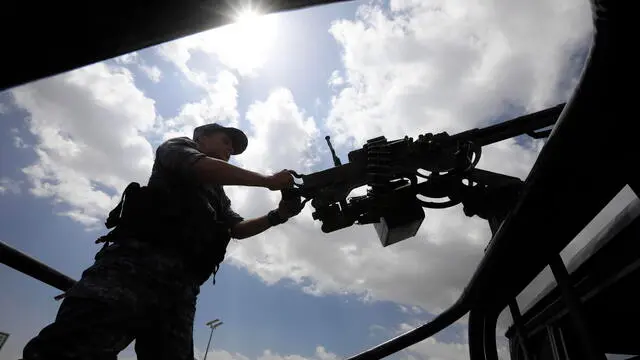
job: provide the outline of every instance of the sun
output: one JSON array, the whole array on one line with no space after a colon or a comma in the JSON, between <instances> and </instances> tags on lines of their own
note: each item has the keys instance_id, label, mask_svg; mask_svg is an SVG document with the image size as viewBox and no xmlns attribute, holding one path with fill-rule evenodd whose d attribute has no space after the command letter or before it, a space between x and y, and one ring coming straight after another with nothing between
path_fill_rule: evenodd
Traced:
<instances>
[{"instance_id":1,"label":"sun","mask_svg":"<svg viewBox=\"0 0 640 360\"><path fill-rule=\"evenodd\" d=\"M236 22L241 25L248 26L254 26L259 18L259 14L256 10L249 8L244 8L246 9L242 9L237 15L236 18Z\"/></svg>"},{"instance_id":2,"label":"sun","mask_svg":"<svg viewBox=\"0 0 640 360\"><path fill-rule=\"evenodd\" d=\"M220 31L219 36L224 44L223 48L219 48L218 52L223 62L231 65L242 74L250 74L262 66L266 61L271 52L276 36L276 23L274 15L262 15L258 10L248 7L237 10L233 16L234 22Z\"/></svg>"}]
</instances>

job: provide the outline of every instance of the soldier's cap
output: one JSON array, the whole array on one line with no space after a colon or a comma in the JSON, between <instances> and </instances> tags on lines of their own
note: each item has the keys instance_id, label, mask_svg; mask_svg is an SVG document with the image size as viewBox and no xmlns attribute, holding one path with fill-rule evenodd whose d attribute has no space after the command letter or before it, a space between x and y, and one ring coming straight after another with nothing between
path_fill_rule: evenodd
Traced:
<instances>
[{"instance_id":1,"label":"soldier's cap","mask_svg":"<svg viewBox=\"0 0 640 360\"><path fill-rule=\"evenodd\" d=\"M208 135L218 131L222 131L226 133L230 138L232 142L233 150L233 155L237 155L243 153L246 149L248 145L248 139L244 132L236 128L232 127L226 127L216 123L212 123L195 127L193 135L193 140L196 141L200 137L204 135Z\"/></svg>"}]
</instances>

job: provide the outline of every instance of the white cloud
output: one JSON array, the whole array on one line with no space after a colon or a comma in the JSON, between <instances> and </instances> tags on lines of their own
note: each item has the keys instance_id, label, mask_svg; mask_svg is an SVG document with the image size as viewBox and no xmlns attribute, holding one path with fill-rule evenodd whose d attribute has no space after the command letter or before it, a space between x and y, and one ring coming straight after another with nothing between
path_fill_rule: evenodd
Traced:
<instances>
[{"instance_id":1,"label":"white cloud","mask_svg":"<svg viewBox=\"0 0 640 360\"><path fill-rule=\"evenodd\" d=\"M160 69L156 66L140 65L140 69L147 75L149 79L155 83L157 83L161 80L162 76L162 73Z\"/></svg>"},{"instance_id":2,"label":"white cloud","mask_svg":"<svg viewBox=\"0 0 640 360\"><path fill-rule=\"evenodd\" d=\"M0 103L0 115L7 114L9 111L9 106L5 105L7 104Z\"/></svg>"},{"instance_id":3,"label":"white cloud","mask_svg":"<svg viewBox=\"0 0 640 360\"><path fill-rule=\"evenodd\" d=\"M328 351L322 346L318 346L315 348L315 352L312 357L307 357L295 354L281 355L269 349L263 351L263 353L254 360L338 360L339 358L334 354ZM212 349L207 354L207 359L226 360L250 360L250 358L240 353L233 353L220 349ZM197 349L194 351L196 358L204 358L204 351ZM127 358L122 358L119 360L130 360Z\"/></svg>"},{"instance_id":4,"label":"white cloud","mask_svg":"<svg viewBox=\"0 0 640 360\"><path fill-rule=\"evenodd\" d=\"M591 27L589 5L583 1L575 0L566 1L560 6L554 1L493 1L391 1L391 12L374 5L362 5L355 21L346 20L336 21L330 31L343 48L344 70L331 78L344 78L346 84L336 94L328 124L336 132L336 141L343 142L353 138L359 146L367 139L383 134L392 138L428 132L456 132L483 124L505 111L505 106L517 106L532 111L563 101L573 85L567 77L574 53L587 45Z\"/></svg>"},{"instance_id":5,"label":"white cloud","mask_svg":"<svg viewBox=\"0 0 640 360\"><path fill-rule=\"evenodd\" d=\"M387 334L388 330L384 327L380 325L376 324L369 326L369 336L374 336L380 334L388 335Z\"/></svg>"},{"instance_id":6,"label":"white cloud","mask_svg":"<svg viewBox=\"0 0 640 360\"><path fill-rule=\"evenodd\" d=\"M17 148L26 148L28 147L25 143L23 139L19 136L14 136L14 146Z\"/></svg>"},{"instance_id":7,"label":"white cloud","mask_svg":"<svg viewBox=\"0 0 640 360\"><path fill-rule=\"evenodd\" d=\"M0 179L0 195L10 194L17 195L21 193L21 187L22 181L18 181L11 179L7 177L3 177L1 178Z\"/></svg>"},{"instance_id":8,"label":"white cloud","mask_svg":"<svg viewBox=\"0 0 640 360\"><path fill-rule=\"evenodd\" d=\"M317 159L313 149L314 141L318 134L318 130L313 117L308 117L297 107L292 93L287 89L280 88L271 92L268 98L264 101L257 101L248 108L246 119L250 125L249 130L249 141L251 145L246 152L238 157L239 161L243 166L265 172L279 171L285 168L296 169L302 172L309 171Z\"/></svg>"},{"instance_id":9,"label":"white cloud","mask_svg":"<svg viewBox=\"0 0 640 360\"><path fill-rule=\"evenodd\" d=\"M257 360L336 360L340 359L333 353L327 351L323 346L317 346L315 350L315 354L311 357L304 357L300 355L280 355L269 350L265 350L262 355L257 358Z\"/></svg>"},{"instance_id":10,"label":"white cloud","mask_svg":"<svg viewBox=\"0 0 640 360\"><path fill-rule=\"evenodd\" d=\"M340 75L338 70L334 70L332 73L328 82L328 85L332 87L338 87L344 84L345 82L343 78Z\"/></svg>"},{"instance_id":11,"label":"white cloud","mask_svg":"<svg viewBox=\"0 0 640 360\"><path fill-rule=\"evenodd\" d=\"M154 102L135 87L131 73L124 68L108 66L100 63L61 75L16 88L11 91L16 105L29 113L27 120L29 130L37 139L34 150L38 158L37 162L23 169L29 180L32 194L43 197L50 197L55 203L63 205L64 209L59 212L89 226L100 222L114 204L117 196L129 181L147 182L153 160L152 147L142 134L152 129L155 119Z\"/></svg>"},{"instance_id":12,"label":"white cloud","mask_svg":"<svg viewBox=\"0 0 640 360\"><path fill-rule=\"evenodd\" d=\"M399 308L402 313L410 314L411 313L415 314L419 314L423 313L423 310L418 306L412 306L408 307L403 305L398 305Z\"/></svg>"},{"instance_id":13,"label":"white cloud","mask_svg":"<svg viewBox=\"0 0 640 360\"><path fill-rule=\"evenodd\" d=\"M210 349L207 354L207 359L226 360L249 360L249 358L239 353L231 353L227 351L220 349ZM198 349L194 349L194 354L197 359L204 359L205 352Z\"/></svg>"},{"instance_id":14,"label":"white cloud","mask_svg":"<svg viewBox=\"0 0 640 360\"><path fill-rule=\"evenodd\" d=\"M126 65L134 64L138 62L140 59L139 54L136 52L130 52L132 53L125 54L115 58L114 61L119 64Z\"/></svg>"},{"instance_id":15,"label":"white cloud","mask_svg":"<svg viewBox=\"0 0 640 360\"><path fill-rule=\"evenodd\" d=\"M162 76L161 70L156 66L151 66L147 65L143 58L136 52L133 52L114 58L114 60L117 64L124 65L136 65L138 69L144 73L152 82L157 83L161 80Z\"/></svg>"},{"instance_id":16,"label":"white cloud","mask_svg":"<svg viewBox=\"0 0 640 360\"><path fill-rule=\"evenodd\" d=\"M205 123L216 122L228 126L238 126L237 97L237 89L238 81L236 77L228 71L222 71L216 75L215 81L208 87L208 91L202 99L196 102L188 103L183 105L179 114L175 117L158 122L155 131L163 136L164 139L180 136L186 136L191 137L194 128Z\"/></svg>"},{"instance_id":17,"label":"white cloud","mask_svg":"<svg viewBox=\"0 0 640 360\"><path fill-rule=\"evenodd\" d=\"M20 135L19 137L19 131L17 128L13 128L12 127L11 132L13 135L13 143L16 148L23 149L28 147L24 141Z\"/></svg>"}]
</instances>

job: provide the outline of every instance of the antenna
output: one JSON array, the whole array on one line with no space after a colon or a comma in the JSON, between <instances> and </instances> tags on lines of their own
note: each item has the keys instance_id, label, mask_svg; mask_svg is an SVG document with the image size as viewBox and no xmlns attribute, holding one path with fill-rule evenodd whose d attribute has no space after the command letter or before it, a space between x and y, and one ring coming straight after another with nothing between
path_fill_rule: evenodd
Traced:
<instances>
[{"instance_id":1,"label":"antenna","mask_svg":"<svg viewBox=\"0 0 640 360\"><path fill-rule=\"evenodd\" d=\"M341 161L336 154L336 153L330 141L330 136L327 135L325 138L326 141L332 154L333 160L335 166L338 166L342 165Z\"/></svg>"}]
</instances>

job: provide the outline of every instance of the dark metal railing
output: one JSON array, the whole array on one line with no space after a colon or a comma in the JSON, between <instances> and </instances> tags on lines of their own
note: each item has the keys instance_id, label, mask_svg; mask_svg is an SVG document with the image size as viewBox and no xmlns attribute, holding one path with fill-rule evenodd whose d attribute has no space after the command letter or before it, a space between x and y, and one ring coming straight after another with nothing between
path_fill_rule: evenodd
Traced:
<instances>
[{"instance_id":1,"label":"dark metal railing","mask_svg":"<svg viewBox=\"0 0 640 360\"><path fill-rule=\"evenodd\" d=\"M74 285L75 280L46 265L32 257L23 253L1 241L0 242L0 262L10 267L44 283L65 292Z\"/></svg>"}]
</instances>

